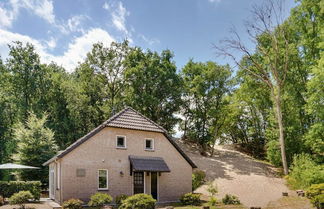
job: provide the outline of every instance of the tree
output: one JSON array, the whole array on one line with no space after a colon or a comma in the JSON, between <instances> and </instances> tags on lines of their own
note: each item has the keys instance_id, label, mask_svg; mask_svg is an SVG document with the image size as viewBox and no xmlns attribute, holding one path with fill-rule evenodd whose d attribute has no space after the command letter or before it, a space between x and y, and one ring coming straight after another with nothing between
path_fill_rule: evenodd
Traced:
<instances>
[{"instance_id":1,"label":"tree","mask_svg":"<svg viewBox=\"0 0 324 209\"><path fill-rule=\"evenodd\" d=\"M42 68L41 68L39 55L35 51L33 44L28 43L25 45L18 41L9 46L9 57L7 61L6 65L11 75L11 80L14 90L13 92L18 104L20 106L18 110L22 113L19 114L23 120L27 119L28 113L30 111L36 106L39 99L42 95L40 92L41 79L42 75Z\"/></svg>"},{"instance_id":2,"label":"tree","mask_svg":"<svg viewBox=\"0 0 324 209\"><path fill-rule=\"evenodd\" d=\"M184 91L183 98L184 102L183 111L184 116L187 120L183 129L185 129L185 136L192 140L195 140L202 148L204 152L209 144L214 145L216 140L223 131L219 130L223 127L226 114L226 109L227 101L223 98L230 92L231 84L231 72L228 66L220 66L213 62L200 63L202 62L195 63L191 60L183 67L181 74L184 81Z\"/></svg>"},{"instance_id":3,"label":"tree","mask_svg":"<svg viewBox=\"0 0 324 209\"><path fill-rule=\"evenodd\" d=\"M41 169L37 170L25 170L21 171L21 178L24 180L40 180L44 185L48 185L48 168L41 165L56 154L57 150L57 146L54 140L54 133L50 129L45 126L47 120L47 116L45 113L41 118L37 118L34 113L30 112L27 119L26 124L20 123L15 127L14 132L15 139L17 140L18 145L17 156L18 162L24 165L28 165L32 166L41 167Z\"/></svg>"},{"instance_id":4,"label":"tree","mask_svg":"<svg viewBox=\"0 0 324 209\"><path fill-rule=\"evenodd\" d=\"M129 53L131 49L128 44L128 40L121 43L117 43L113 42L109 47L106 47L101 43L94 44L91 52L87 56L85 63L86 67L92 68L94 74L97 76L103 86L104 100L108 101L107 102L107 110L106 110L109 114L121 108L122 105L121 102L122 93L124 89L124 85L125 79L124 80L125 62L126 58Z\"/></svg>"},{"instance_id":5,"label":"tree","mask_svg":"<svg viewBox=\"0 0 324 209\"><path fill-rule=\"evenodd\" d=\"M310 148L312 154L316 154L317 160L321 163L323 163L324 159L323 155L324 151L324 102L323 104L324 98L324 87L323 83L324 79L324 52L322 52L321 58L316 66L312 69L312 77L308 83L308 90L307 111L314 117L313 122L308 132L305 137L307 146ZM324 37L324 30L322 27L322 34Z\"/></svg>"},{"instance_id":6,"label":"tree","mask_svg":"<svg viewBox=\"0 0 324 209\"><path fill-rule=\"evenodd\" d=\"M288 166L286 156L286 151L283 119L282 110L282 95L284 88L286 77L290 67L290 56L297 51L296 45L289 40L289 22L283 22L282 16L283 14L282 2L271 0L259 6L254 6L252 10L253 20L246 23L246 29L250 38L256 45L256 49L254 53L245 46L241 39L240 35L234 30L232 32L234 37L224 40L222 46L215 46L218 55L223 55L231 57L237 65L244 69L257 79L265 83L271 92L271 97L273 101L276 118L279 130L279 140L281 151L282 162L285 174L288 175ZM248 67L240 65L241 64L234 55L233 50L241 52L250 63Z\"/></svg>"},{"instance_id":7,"label":"tree","mask_svg":"<svg viewBox=\"0 0 324 209\"><path fill-rule=\"evenodd\" d=\"M14 149L15 145L14 141L12 139L12 130L11 128L16 121L17 111L17 107L15 99L13 95L13 86L11 82L11 75L6 67L2 62L1 57L0 58L0 145L1 143L0 150L0 163L5 163L10 161L11 154ZM0 179L7 179L8 177L6 174L6 172L0 171Z\"/></svg>"},{"instance_id":8,"label":"tree","mask_svg":"<svg viewBox=\"0 0 324 209\"><path fill-rule=\"evenodd\" d=\"M176 71L176 66L173 60L172 61L173 55L169 50L162 51L160 55L159 53L150 51L144 52L139 48L134 48L127 58L127 69L125 73L126 84L127 86L125 95L126 103L162 126L167 130L171 132L173 128L178 121L174 114L180 110L181 98L181 92L182 82L180 77Z\"/></svg>"}]
</instances>

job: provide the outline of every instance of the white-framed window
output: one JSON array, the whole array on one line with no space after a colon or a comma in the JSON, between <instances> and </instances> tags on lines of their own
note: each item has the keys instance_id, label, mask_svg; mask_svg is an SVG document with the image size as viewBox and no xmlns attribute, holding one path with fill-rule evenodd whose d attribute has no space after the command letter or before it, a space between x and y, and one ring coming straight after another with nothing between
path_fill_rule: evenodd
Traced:
<instances>
[{"instance_id":1,"label":"white-framed window","mask_svg":"<svg viewBox=\"0 0 324 209\"><path fill-rule=\"evenodd\" d=\"M126 136L116 136L116 148L121 148L125 149L127 147L126 144Z\"/></svg>"},{"instance_id":2,"label":"white-framed window","mask_svg":"<svg viewBox=\"0 0 324 209\"><path fill-rule=\"evenodd\" d=\"M145 150L154 150L154 139L145 139Z\"/></svg>"},{"instance_id":3,"label":"white-framed window","mask_svg":"<svg viewBox=\"0 0 324 209\"><path fill-rule=\"evenodd\" d=\"M98 172L98 190L107 190L108 188L108 170L106 169L99 169Z\"/></svg>"}]
</instances>

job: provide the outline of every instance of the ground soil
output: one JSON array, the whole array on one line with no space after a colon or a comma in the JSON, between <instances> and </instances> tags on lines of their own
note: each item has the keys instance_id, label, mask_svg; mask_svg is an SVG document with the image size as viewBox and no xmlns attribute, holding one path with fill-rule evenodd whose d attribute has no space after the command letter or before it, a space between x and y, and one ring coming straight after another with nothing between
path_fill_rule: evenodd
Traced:
<instances>
[{"instance_id":1,"label":"ground soil","mask_svg":"<svg viewBox=\"0 0 324 209\"><path fill-rule=\"evenodd\" d=\"M279 176L278 169L267 163L256 160L249 156L233 149L233 146L216 146L213 157L202 156L195 145L191 144L185 144L179 140L177 142L198 167L198 169L205 170L207 181L210 181L217 185L219 191L218 196L219 201L226 194L232 194L238 196L242 204L249 208L250 207L265 207L270 203L273 209L273 206L280 208L278 201L282 198L282 192L288 192L289 196L293 197L297 196L294 191L289 190L284 179ZM207 186L203 185L194 192L202 193L205 197L209 195L207 191ZM306 199L307 206L303 206L299 208L311 207Z\"/></svg>"}]
</instances>

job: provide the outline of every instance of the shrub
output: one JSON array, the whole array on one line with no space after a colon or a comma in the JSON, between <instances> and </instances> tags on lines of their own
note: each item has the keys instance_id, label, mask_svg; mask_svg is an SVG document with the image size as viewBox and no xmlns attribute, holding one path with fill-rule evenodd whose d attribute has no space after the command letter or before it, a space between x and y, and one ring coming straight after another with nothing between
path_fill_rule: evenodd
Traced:
<instances>
[{"instance_id":1,"label":"shrub","mask_svg":"<svg viewBox=\"0 0 324 209\"><path fill-rule=\"evenodd\" d=\"M20 191L20 192L13 194L9 199L10 206L11 205L20 205L20 208L23 209L25 208L25 204L28 203L29 199L33 199L33 196L30 191Z\"/></svg>"},{"instance_id":2,"label":"shrub","mask_svg":"<svg viewBox=\"0 0 324 209\"><path fill-rule=\"evenodd\" d=\"M95 194L90 197L90 201L89 201L88 205L94 207L101 207L112 202L112 198L109 194L101 193L97 193Z\"/></svg>"},{"instance_id":3,"label":"shrub","mask_svg":"<svg viewBox=\"0 0 324 209\"><path fill-rule=\"evenodd\" d=\"M120 206L122 203L122 201L128 198L128 195L123 194L116 196L115 201L115 203L118 205L116 206Z\"/></svg>"},{"instance_id":4,"label":"shrub","mask_svg":"<svg viewBox=\"0 0 324 209\"><path fill-rule=\"evenodd\" d=\"M200 203L200 194L188 193L183 195L182 195L180 199L180 202L184 205L200 205L201 201Z\"/></svg>"},{"instance_id":5,"label":"shrub","mask_svg":"<svg viewBox=\"0 0 324 209\"><path fill-rule=\"evenodd\" d=\"M267 157L266 157L270 163L277 167L281 166L282 163L281 158L280 144L279 143L277 140L272 140L268 142L266 146L266 153Z\"/></svg>"},{"instance_id":6,"label":"shrub","mask_svg":"<svg viewBox=\"0 0 324 209\"><path fill-rule=\"evenodd\" d=\"M4 198L8 198L12 196L14 194L19 192L20 191L30 191L33 196L33 198L38 201L41 195L41 182L37 181L9 181L11 182L4 181L0 181L0 195L4 197Z\"/></svg>"},{"instance_id":7,"label":"shrub","mask_svg":"<svg viewBox=\"0 0 324 209\"><path fill-rule=\"evenodd\" d=\"M211 197L209 201L210 206L215 206L217 202L217 198L215 197Z\"/></svg>"},{"instance_id":8,"label":"shrub","mask_svg":"<svg viewBox=\"0 0 324 209\"><path fill-rule=\"evenodd\" d=\"M324 193L316 196L312 199L311 198L311 203L318 209L323 209L324 207Z\"/></svg>"},{"instance_id":9,"label":"shrub","mask_svg":"<svg viewBox=\"0 0 324 209\"><path fill-rule=\"evenodd\" d=\"M119 209L154 209L156 200L150 195L146 194L136 194L134 195L129 197L122 201L122 203L119 207Z\"/></svg>"},{"instance_id":10,"label":"shrub","mask_svg":"<svg viewBox=\"0 0 324 209\"><path fill-rule=\"evenodd\" d=\"M308 154L300 154L294 156L292 165L291 167L291 171L288 177L288 182L293 188L298 189L305 189L312 185L313 184L318 184L324 182L324 166L322 165L317 165Z\"/></svg>"},{"instance_id":11,"label":"shrub","mask_svg":"<svg viewBox=\"0 0 324 209\"><path fill-rule=\"evenodd\" d=\"M196 170L198 171L193 172L192 177L192 189L193 191L197 189L200 186L204 184L206 175L204 171L200 170Z\"/></svg>"},{"instance_id":12,"label":"shrub","mask_svg":"<svg viewBox=\"0 0 324 209\"><path fill-rule=\"evenodd\" d=\"M4 203L4 199L1 195L0 198L0 206L4 205L5 201Z\"/></svg>"},{"instance_id":13,"label":"shrub","mask_svg":"<svg viewBox=\"0 0 324 209\"><path fill-rule=\"evenodd\" d=\"M63 209L82 209L82 204L83 206L84 202L78 199L70 199L66 201L63 204Z\"/></svg>"},{"instance_id":14,"label":"shrub","mask_svg":"<svg viewBox=\"0 0 324 209\"><path fill-rule=\"evenodd\" d=\"M229 204L233 205L237 205L241 203L240 202L238 198L238 197L235 196L230 194L226 194L224 198L223 197L222 202L226 205L231 205Z\"/></svg>"},{"instance_id":15,"label":"shrub","mask_svg":"<svg viewBox=\"0 0 324 209\"><path fill-rule=\"evenodd\" d=\"M214 182L209 182L208 185L207 190L210 194L212 196L216 195L218 192L217 186L212 183Z\"/></svg>"},{"instance_id":16,"label":"shrub","mask_svg":"<svg viewBox=\"0 0 324 209\"><path fill-rule=\"evenodd\" d=\"M315 184L310 187L309 188L306 192L306 196L310 199L313 205L318 208L324 208L324 183L320 183L322 184Z\"/></svg>"}]
</instances>

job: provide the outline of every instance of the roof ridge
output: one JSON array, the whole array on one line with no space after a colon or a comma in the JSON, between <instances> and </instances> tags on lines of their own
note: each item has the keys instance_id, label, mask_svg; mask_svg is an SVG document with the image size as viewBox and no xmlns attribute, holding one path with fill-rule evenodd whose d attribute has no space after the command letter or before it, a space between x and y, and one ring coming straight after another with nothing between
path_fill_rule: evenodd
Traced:
<instances>
[{"instance_id":1,"label":"roof ridge","mask_svg":"<svg viewBox=\"0 0 324 209\"><path fill-rule=\"evenodd\" d=\"M103 123L103 124L107 125L108 123L113 121L114 120L128 109L130 109L130 107L126 106L128 107L126 107L117 113L112 116L107 120Z\"/></svg>"},{"instance_id":2,"label":"roof ridge","mask_svg":"<svg viewBox=\"0 0 324 209\"><path fill-rule=\"evenodd\" d=\"M147 117L141 113L133 109L132 107L127 107L130 109L141 116L147 120L152 123L159 128L163 130L163 132L167 133L167 131L161 126L152 120Z\"/></svg>"}]
</instances>

